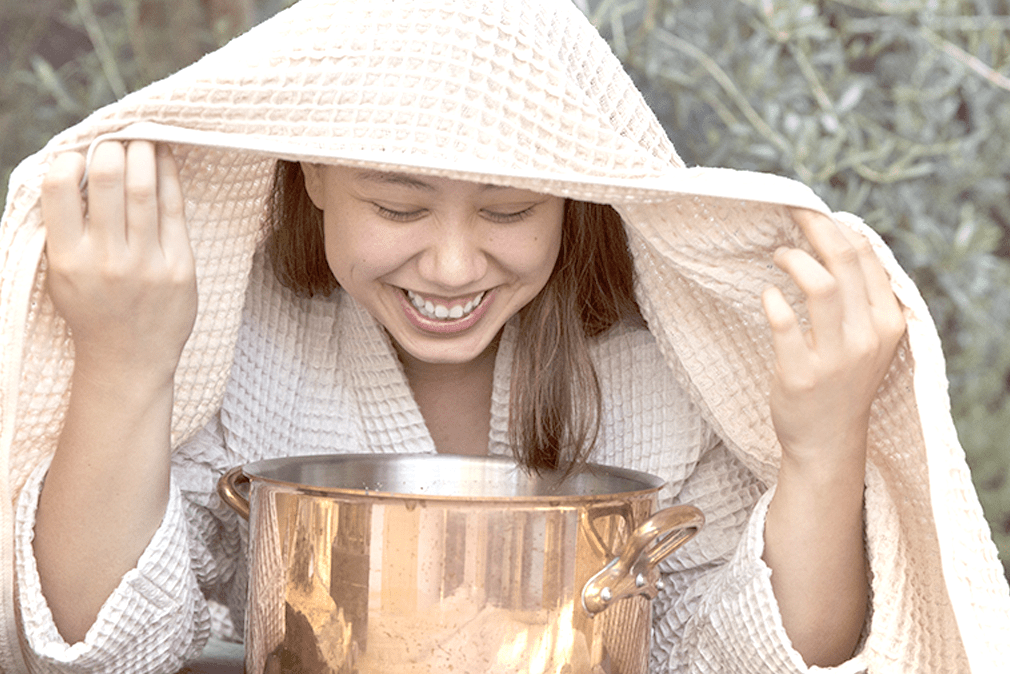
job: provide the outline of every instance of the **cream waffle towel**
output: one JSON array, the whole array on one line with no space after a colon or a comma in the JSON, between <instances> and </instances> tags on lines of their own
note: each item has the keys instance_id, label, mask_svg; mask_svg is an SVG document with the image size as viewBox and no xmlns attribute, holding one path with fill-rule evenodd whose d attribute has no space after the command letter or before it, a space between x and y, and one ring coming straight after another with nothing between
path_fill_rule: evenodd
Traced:
<instances>
[{"instance_id":1,"label":"cream waffle towel","mask_svg":"<svg viewBox=\"0 0 1010 674\"><path fill-rule=\"evenodd\" d=\"M199 274L200 314L178 370L173 440L176 445L205 424L219 406L228 373L253 251L263 235L261 216L275 158L327 161L510 185L614 205L625 219L640 279L639 302L668 362L731 450L766 483L774 481L778 451L767 404L771 351L758 297L770 282L792 288L769 260L773 249L800 241L785 205L828 210L808 188L775 176L684 166L659 124L605 43L569 0L304 0L183 71L112 104L60 135L15 170L0 232L0 335L0 454L2 481L2 595L0 599L0 665L5 673L22 670L13 599L12 504L32 467L54 450L66 404L73 346L45 291L44 235L39 208L40 182L56 151L86 151L100 135L169 141L182 166L187 212ZM866 497L868 545L873 574L873 620L863 656L872 672L1004 672L1010 662L1010 596L951 421L940 343L921 297L885 247L855 217L835 215L873 238L908 314L908 333L873 409Z\"/></svg>"}]
</instances>

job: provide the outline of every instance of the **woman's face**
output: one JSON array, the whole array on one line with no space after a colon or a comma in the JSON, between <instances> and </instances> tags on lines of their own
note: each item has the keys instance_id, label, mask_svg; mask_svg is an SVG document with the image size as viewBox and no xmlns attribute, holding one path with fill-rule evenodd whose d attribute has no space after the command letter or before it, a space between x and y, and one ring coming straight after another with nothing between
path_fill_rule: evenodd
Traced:
<instances>
[{"instance_id":1,"label":"woman's face","mask_svg":"<svg viewBox=\"0 0 1010 674\"><path fill-rule=\"evenodd\" d=\"M525 190L434 177L323 165L303 164L309 197L324 212L324 233L327 261L339 284L383 325L401 350L426 363L465 363L483 353L507 321L539 293L552 273L560 248L564 199Z\"/></svg>"}]
</instances>

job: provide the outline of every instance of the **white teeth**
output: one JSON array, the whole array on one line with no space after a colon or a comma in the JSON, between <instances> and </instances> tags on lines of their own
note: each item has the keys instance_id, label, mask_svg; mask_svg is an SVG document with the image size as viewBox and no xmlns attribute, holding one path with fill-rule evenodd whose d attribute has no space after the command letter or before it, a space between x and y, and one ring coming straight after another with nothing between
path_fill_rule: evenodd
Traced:
<instances>
[{"instance_id":1,"label":"white teeth","mask_svg":"<svg viewBox=\"0 0 1010 674\"><path fill-rule=\"evenodd\" d=\"M430 319L441 320L449 319L453 320L462 318L472 312L480 303L484 296L483 292L465 304L453 306L451 309L443 305L437 304L423 298L411 291L407 290L406 293L412 304L421 314Z\"/></svg>"}]
</instances>

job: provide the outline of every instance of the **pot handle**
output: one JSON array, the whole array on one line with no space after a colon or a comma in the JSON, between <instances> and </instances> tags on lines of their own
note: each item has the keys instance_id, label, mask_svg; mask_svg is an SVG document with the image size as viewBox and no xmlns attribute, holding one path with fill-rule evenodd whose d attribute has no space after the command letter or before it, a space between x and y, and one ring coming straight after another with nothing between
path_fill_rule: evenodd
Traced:
<instances>
[{"instance_id":1,"label":"pot handle","mask_svg":"<svg viewBox=\"0 0 1010 674\"><path fill-rule=\"evenodd\" d=\"M250 479L243 471L243 466L236 466L227 471L219 480L217 484L217 491L223 501L247 521L250 515L250 506L248 498L240 492L240 485L249 485Z\"/></svg>"},{"instance_id":2,"label":"pot handle","mask_svg":"<svg viewBox=\"0 0 1010 674\"><path fill-rule=\"evenodd\" d=\"M636 595L643 595L653 599L657 593L657 580L653 571L655 566L698 533L704 523L704 515L699 509L689 505L679 505L660 510L636 528L629 538L621 553L590 579L583 588L582 600L585 610L592 615L599 613L619 599Z\"/></svg>"},{"instance_id":3,"label":"pot handle","mask_svg":"<svg viewBox=\"0 0 1010 674\"><path fill-rule=\"evenodd\" d=\"M596 519L611 516L618 516L625 522L630 522L633 518L632 510L629 503L625 502L620 504L602 508L593 508L594 519L589 519L589 509L582 509L580 513L580 524L595 552L600 556L610 558L616 554L612 545L612 540L605 540L605 538L596 527L595 523ZM606 537L612 539L612 533Z\"/></svg>"}]
</instances>

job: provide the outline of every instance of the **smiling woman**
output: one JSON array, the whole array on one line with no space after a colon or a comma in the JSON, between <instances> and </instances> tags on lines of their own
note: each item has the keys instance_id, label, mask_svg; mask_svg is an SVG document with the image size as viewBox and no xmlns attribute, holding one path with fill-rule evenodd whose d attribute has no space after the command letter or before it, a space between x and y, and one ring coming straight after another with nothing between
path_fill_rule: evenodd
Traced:
<instances>
[{"instance_id":1,"label":"smiling woman","mask_svg":"<svg viewBox=\"0 0 1010 674\"><path fill-rule=\"evenodd\" d=\"M490 382L500 330L514 314L531 329L521 329L513 367L510 433L515 447L529 465L547 468L570 467L592 451L600 418L600 391L586 342L624 319L643 326L633 291L633 265L621 218L608 206L566 200L522 189L374 170L278 162L270 211L273 230L267 244L278 278L299 295L329 294L337 284L358 300L388 330L440 451L485 454L491 396ZM470 423L459 423L467 411Z\"/></svg>"},{"instance_id":2,"label":"smiling woman","mask_svg":"<svg viewBox=\"0 0 1010 674\"><path fill-rule=\"evenodd\" d=\"M272 547L247 549L247 530L215 493L219 477L239 464L313 454L478 453L514 456L525 469L581 468L587 461L651 473L665 481L659 504L689 503L706 513L706 529L658 568L665 582L652 605L651 644L632 672L801 674L836 664L841 672L908 670L930 674L993 671L1010 657L1010 600L950 421L937 336L920 296L881 241L855 217L833 212L804 186L774 175L685 166L618 60L570 0L304 0L199 63L97 112L18 168L0 232L0 311L6 347L0 359L0 447L5 464L6 592L0 599L0 670L21 671L20 655L37 671L172 672L200 653L211 632L230 633L211 607L227 605L232 626L242 625L248 602L275 601L248 580L249 561L297 579L300 589L334 608L320 619L342 633L333 670L361 668L382 636L374 622L346 623L361 602L422 609L458 586L433 575L417 593L375 588L370 570L388 558L410 579L430 568L422 540L366 558L361 544L379 523L311 517L295 528L348 538L346 556L320 538L321 563L279 562ZM467 601L493 612L515 597L545 597L548 576L521 566L501 574L481 563L461 569ZM489 558L514 542L503 526L479 536L436 517L423 528L453 546L474 544ZM522 638L498 644L492 632L469 640L502 655L500 671L517 671L509 656L535 644L537 611L529 610ZM282 600L264 641L249 640L247 668L259 674L288 623ZM614 662L616 645L593 641L594 663ZM355 566L351 581L330 583L339 564ZM422 670L436 654L405 653ZM594 621L575 605L572 620ZM551 530L525 528L544 541ZM426 520L413 506L402 517ZM608 608L600 620L623 620Z\"/></svg>"}]
</instances>

